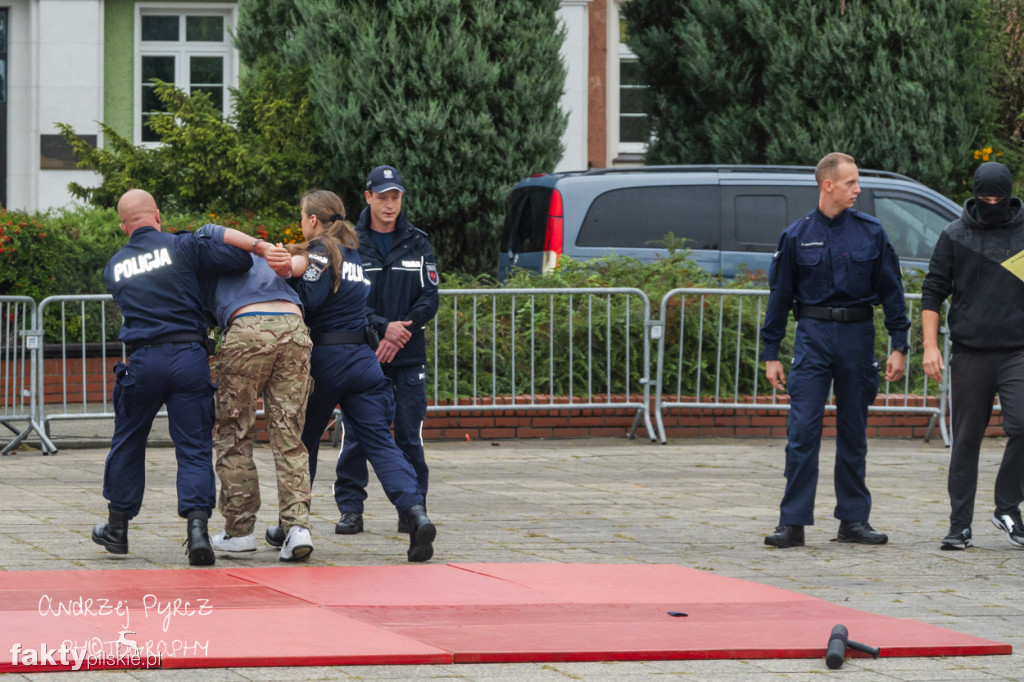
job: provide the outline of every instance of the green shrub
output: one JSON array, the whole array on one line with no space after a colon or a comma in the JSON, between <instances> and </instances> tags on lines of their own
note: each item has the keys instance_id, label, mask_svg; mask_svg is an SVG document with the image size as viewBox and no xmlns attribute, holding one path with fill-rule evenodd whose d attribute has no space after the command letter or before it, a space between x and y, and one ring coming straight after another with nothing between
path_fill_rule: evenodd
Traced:
<instances>
[{"instance_id":1,"label":"green shrub","mask_svg":"<svg viewBox=\"0 0 1024 682\"><path fill-rule=\"evenodd\" d=\"M118 246L118 235L123 236L119 228L116 213L108 209L89 209L80 211L53 211L43 214L29 214L18 211L0 211L0 295L16 295L32 297L38 303L48 296L104 293L103 268ZM57 341L62 333L79 334L79 320L48 319L44 341ZM99 340L100 328L97 313L87 315L87 323L96 322L92 340ZM119 329L119 316L111 314L106 321Z\"/></svg>"},{"instance_id":2,"label":"green shrub","mask_svg":"<svg viewBox=\"0 0 1024 682\"><path fill-rule=\"evenodd\" d=\"M644 314L640 296L583 297L542 293L512 296L501 294L492 275L442 274L442 298L436 322L428 327L428 354L432 377L437 376L438 399L523 393L582 396L597 393L639 393L644 350L640 342ZM0 212L0 295L25 295L39 302L51 295L106 294L102 273L108 261L126 241L113 209L77 208L32 215L9 211ZM757 299L728 296L721 298L672 298L667 303L664 328L666 392L705 396L764 393L763 364L755 358L764 310L752 302ZM643 264L631 258L612 256L582 263L564 257L554 271L538 277L523 271L514 272L506 283L507 289L634 288L647 295L652 319L659 319L661 298L675 288L733 289L765 289L766 281L763 271L726 281L705 272L669 241L668 256L654 264ZM195 229L210 221L275 241L296 239L298 221L244 214L168 214L163 215L164 230ZM52 344L64 339L99 342L102 323L108 339L115 339L121 323L116 306L107 306L106 319L99 319L99 306L85 308L84 323L72 312L63 320L55 314L47 317L44 341ZM924 382L920 364L920 312L917 306L912 311L910 392L920 392ZM443 291L494 288L495 294L459 300ZM878 314L876 352L882 361L888 337ZM907 292L920 292L921 272L907 276ZM785 359L792 354L792 323L780 355ZM719 386L709 383L709 377L719 363L722 368ZM656 346L652 345L650 359L653 380ZM724 323L719 338L718 319ZM892 389L901 394L903 383ZM704 326L698 323L703 310Z\"/></svg>"},{"instance_id":3,"label":"green shrub","mask_svg":"<svg viewBox=\"0 0 1024 682\"><path fill-rule=\"evenodd\" d=\"M107 125L100 123L106 147L94 148L74 133L70 126L58 122L57 127L79 157L79 167L97 172L103 180L97 188L70 183L71 194L96 206L113 207L124 192L134 187L149 190L164 211L256 213L277 216L291 215L301 192L321 184L320 157L309 96L302 85L304 78L293 71L261 71L244 78L236 95L236 110L232 117L225 121L206 93L198 92L191 96L170 84L156 81L155 92L168 114L151 116L148 125L160 135L162 143L159 147L134 146Z\"/></svg>"},{"instance_id":4,"label":"green shrub","mask_svg":"<svg viewBox=\"0 0 1024 682\"><path fill-rule=\"evenodd\" d=\"M436 325L428 328L428 357L439 400L525 393L581 397L596 394L639 393L644 354L642 343L643 309L639 297L531 294L455 297L444 290L490 288L495 284L490 276L445 278ZM666 301L663 332L664 338L663 374L666 394L726 401L753 394L771 394L759 356L759 330L764 318L764 297L676 295ZM768 288L764 272L724 281L700 269L681 249L670 249L669 256L651 265L617 255L580 263L564 257L554 271L538 277L521 270L512 274L503 289L636 288L648 295L652 319L661 319L659 307L666 292L679 288L739 290ZM908 380L889 387L892 393L922 393L925 383L920 361L920 307L911 308L911 357ZM876 356L884 369L888 339L879 306L876 318ZM791 322L779 356L787 366L792 354L795 323ZM921 273L907 275L906 291L920 292ZM656 341L650 347L650 379L656 375ZM928 393L936 396L938 386L929 382Z\"/></svg>"},{"instance_id":5,"label":"green shrub","mask_svg":"<svg viewBox=\"0 0 1024 682\"><path fill-rule=\"evenodd\" d=\"M438 399L523 393L580 397L595 394L639 393L643 390L639 382L644 361L643 335L644 309L641 297L620 295L570 296L561 294L511 295L499 294L468 299L443 294L436 325L440 335L428 334L428 353L439 390ZM563 257L556 269L539 277L523 271L512 272L503 289L632 288L647 294L651 317L658 318L661 297L673 288L752 288L764 285L763 272L726 282L706 272L688 258L688 251L671 247L668 256L654 264L644 264L633 258L613 256L582 262ZM444 289L493 287L490 275L473 278L445 278Z\"/></svg>"},{"instance_id":6,"label":"green shrub","mask_svg":"<svg viewBox=\"0 0 1024 682\"><path fill-rule=\"evenodd\" d=\"M119 227L120 219L113 208L78 207L32 214L16 211L0 211L0 295L32 297L38 304L50 296L67 296L107 294L102 272L110 259L128 240ZM168 231L187 230L192 231L210 222L235 228L254 236L261 236L269 241L290 243L302 239L297 219L255 214L198 214L162 213L163 229ZM56 315L47 314L44 343L56 343L65 338L98 343L103 335L98 304L84 307L84 316L70 311L63 319ZM115 305L108 305L105 319L107 339L115 338L120 328L120 315Z\"/></svg>"}]
</instances>

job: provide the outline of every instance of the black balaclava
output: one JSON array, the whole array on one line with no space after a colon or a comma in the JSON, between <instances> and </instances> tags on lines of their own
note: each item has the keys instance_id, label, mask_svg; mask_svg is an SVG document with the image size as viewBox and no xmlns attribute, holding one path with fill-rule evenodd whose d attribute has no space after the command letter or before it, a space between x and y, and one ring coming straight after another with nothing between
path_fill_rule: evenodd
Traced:
<instances>
[{"instance_id":1,"label":"black balaclava","mask_svg":"<svg viewBox=\"0 0 1024 682\"><path fill-rule=\"evenodd\" d=\"M1007 220L1010 216L1010 203L1012 191L1012 174L1007 166L998 162L985 162L979 166L974 176L973 192L976 199L975 204L976 217L983 223L993 226L998 226ZM982 196L993 197L999 197L1000 201L994 205L977 199Z\"/></svg>"}]
</instances>

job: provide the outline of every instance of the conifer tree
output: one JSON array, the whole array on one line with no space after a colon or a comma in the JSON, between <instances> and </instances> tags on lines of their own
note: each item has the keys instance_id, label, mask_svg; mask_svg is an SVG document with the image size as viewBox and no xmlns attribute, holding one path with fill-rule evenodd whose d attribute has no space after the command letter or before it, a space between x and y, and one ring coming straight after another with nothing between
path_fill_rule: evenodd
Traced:
<instances>
[{"instance_id":1,"label":"conifer tree","mask_svg":"<svg viewBox=\"0 0 1024 682\"><path fill-rule=\"evenodd\" d=\"M993 102L986 92L985 0L791 0L783 3L772 0L686 0L672 4L656 0L633 0L623 5L629 39L653 96L652 126L655 136L647 156L647 163L735 163L812 164L831 150L852 153L861 166L902 172L950 194L972 165L971 151L980 131L991 126Z\"/></svg>"},{"instance_id":2,"label":"conifer tree","mask_svg":"<svg viewBox=\"0 0 1024 682\"><path fill-rule=\"evenodd\" d=\"M239 39L253 43L249 58L272 54L283 63L308 68L310 93L327 158L325 164L327 185L341 195L352 217L366 205L362 193L368 172L376 165L389 164L400 169L407 192L402 205L414 223L429 234L443 268L485 273L494 270L505 196L515 182L533 172L551 170L560 157L565 118L558 105L565 78L559 50L564 36L555 19L559 0L299 0L276 0L243 10L238 31ZM278 21L283 28L273 36L253 25L266 20ZM268 61L255 59L254 68L268 68Z\"/></svg>"}]
</instances>

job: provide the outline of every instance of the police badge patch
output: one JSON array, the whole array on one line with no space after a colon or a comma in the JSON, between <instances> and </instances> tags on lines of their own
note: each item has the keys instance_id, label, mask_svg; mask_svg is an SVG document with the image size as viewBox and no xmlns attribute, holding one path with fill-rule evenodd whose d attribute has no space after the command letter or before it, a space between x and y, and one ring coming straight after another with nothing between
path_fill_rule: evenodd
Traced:
<instances>
[{"instance_id":1,"label":"police badge patch","mask_svg":"<svg viewBox=\"0 0 1024 682\"><path fill-rule=\"evenodd\" d=\"M308 260L308 265L307 269L303 275L305 281L315 282L319 280L322 274L326 269L329 262L327 257L321 254L311 252L307 254Z\"/></svg>"},{"instance_id":2,"label":"police badge patch","mask_svg":"<svg viewBox=\"0 0 1024 682\"><path fill-rule=\"evenodd\" d=\"M437 270L436 264L428 263L427 262L426 267L427 276L430 283L436 286L439 284L439 276Z\"/></svg>"}]
</instances>

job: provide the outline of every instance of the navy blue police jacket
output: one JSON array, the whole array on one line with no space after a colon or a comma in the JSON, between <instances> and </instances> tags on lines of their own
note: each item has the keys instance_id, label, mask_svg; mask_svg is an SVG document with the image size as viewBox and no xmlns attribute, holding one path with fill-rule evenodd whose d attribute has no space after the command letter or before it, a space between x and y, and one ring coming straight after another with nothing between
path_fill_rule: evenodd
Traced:
<instances>
[{"instance_id":1,"label":"navy blue police jacket","mask_svg":"<svg viewBox=\"0 0 1024 682\"><path fill-rule=\"evenodd\" d=\"M857 308L882 304L887 328L894 348L905 345L909 328L899 261L879 221L875 217L848 208L831 219L816 209L783 230L769 269L770 292L764 323L760 331L763 344L761 360L777 360L781 342L785 335L789 312L795 304L839 308Z\"/></svg>"},{"instance_id":2,"label":"navy blue police jacket","mask_svg":"<svg viewBox=\"0 0 1024 682\"><path fill-rule=\"evenodd\" d=\"M426 363L426 347L424 327L436 315L439 304L439 276L435 259L426 233L413 226L403 211L397 218L393 244L388 254L381 254L370 234L370 213L368 207L363 209L355 226L360 241L359 250L365 273L370 283L370 292L366 310L368 319L382 339L389 321L410 320L414 323L407 328L413 335L390 363L395 366L420 365Z\"/></svg>"},{"instance_id":3,"label":"navy blue police jacket","mask_svg":"<svg viewBox=\"0 0 1024 682\"><path fill-rule=\"evenodd\" d=\"M171 334L192 333L205 337L207 326L199 278L203 276L246 272L253 265L250 253L223 243L224 227L215 225L205 225L194 233L187 232L167 233L152 227L141 227L133 231L128 242L108 263L104 271L104 279L108 290L121 310L125 320L118 338L127 345Z\"/></svg>"},{"instance_id":4,"label":"navy blue police jacket","mask_svg":"<svg viewBox=\"0 0 1024 682\"><path fill-rule=\"evenodd\" d=\"M365 307L370 284L365 275L358 251L346 247L340 248L343 259L340 271L339 285L336 291L332 291L332 282L326 250L315 238L310 242L307 254L308 264L306 271L301 277L292 278L288 280L299 296L305 311L305 320L312 336L326 332L363 331L368 325Z\"/></svg>"}]
</instances>

